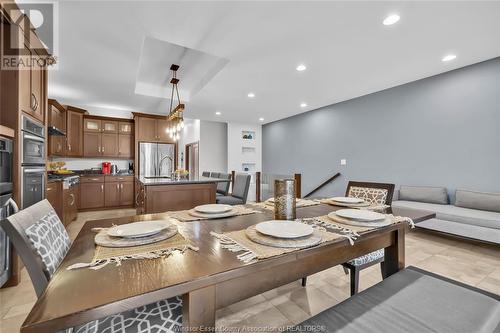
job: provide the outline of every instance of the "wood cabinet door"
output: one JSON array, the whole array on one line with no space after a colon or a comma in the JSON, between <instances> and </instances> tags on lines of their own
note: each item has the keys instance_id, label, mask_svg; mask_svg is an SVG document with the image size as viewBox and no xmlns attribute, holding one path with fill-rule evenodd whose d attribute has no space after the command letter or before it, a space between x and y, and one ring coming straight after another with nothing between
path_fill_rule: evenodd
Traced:
<instances>
[{"instance_id":1,"label":"wood cabinet door","mask_svg":"<svg viewBox=\"0 0 500 333\"><path fill-rule=\"evenodd\" d=\"M118 133L118 121L102 120L101 122L101 126L102 132L107 133Z\"/></svg>"},{"instance_id":2,"label":"wood cabinet door","mask_svg":"<svg viewBox=\"0 0 500 333\"><path fill-rule=\"evenodd\" d=\"M49 135L49 143L48 148L49 146L48 156L64 156L65 152L65 144L66 138L63 136L53 135ZM66 126L65 122L66 118L64 113L53 105L49 105L48 121L50 126L53 126L61 130L65 131Z\"/></svg>"},{"instance_id":3,"label":"wood cabinet door","mask_svg":"<svg viewBox=\"0 0 500 333\"><path fill-rule=\"evenodd\" d=\"M118 126L119 128L119 134L121 134L132 135L134 132L134 123L130 122L119 122Z\"/></svg>"},{"instance_id":4,"label":"wood cabinet door","mask_svg":"<svg viewBox=\"0 0 500 333\"><path fill-rule=\"evenodd\" d=\"M102 156L114 157L118 156L118 134L108 134L105 133L101 134L101 150Z\"/></svg>"},{"instance_id":5,"label":"wood cabinet door","mask_svg":"<svg viewBox=\"0 0 500 333\"><path fill-rule=\"evenodd\" d=\"M44 67L39 65L43 63L43 61L37 61L40 60L38 56L35 52L32 52L31 82L31 113L34 117L43 122L44 120L45 108L44 110L45 104L43 100L44 74Z\"/></svg>"},{"instance_id":6,"label":"wood cabinet door","mask_svg":"<svg viewBox=\"0 0 500 333\"><path fill-rule=\"evenodd\" d=\"M81 195L80 200L80 204L82 209L88 209L99 208L104 207L104 202L105 198L104 191L104 183L80 183L80 191Z\"/></svg>"},{"instance_id":7,"label":"wood cabinet door","mask_svg":"<svg viewBox=\"0 0 500 333\"><path fill-rule=\"evenodd\" d=\"M99 157L102 155L101 150L101 135L100 133L92 132L85 132L84 135L84 156L87 157Z\"/></svg>"},{"instance_id":8,"label":"wood cabinet door","mask_svg":"<svg viewBox=\"0 0 500 333\"><path fill-rule=\"evenodd\" d=\"M136 117L137 121L136 123L138 135L137 140L140 141L156 141L157 139L156 128L156 119L147 117Z\"/></svg>"},{"instance_id":9,"label":"wood cabinet door","mask_svg":"<svg viewBox=\"0 0 500 333\"><path fill-rule=\"evenodd\" d=\"M132 206L134 203L134 182L121 182L120 185L120 205L123 206Z\"/></svg>"},{"instance_id":10,"label":"wood cabinet door","mask_svg":"<svg viewBox=\"0 0 500 333\"><path fill-rule=\"evenodd\" d=\"M109 183L105 183L105 207L116 207L120 205L120 183L118 182L111 182Z\"/></svg>"},{"instance_id":11,"label":"wood cabinet door","mask_svg":"<svg viewBox=\"0 0 500 333\"><path fill-rule=\"evenodd\" d=\"M67 111L66 114L67 119L66 134L67 141L66 152L66 156L70 156L79 157L83 156L83 114L77 112L71 111Z\"/></svg>"},{"instance_id":12,"label":"wood cabinet door","mask_svg":"<svg viewBox=\"0 0 500 333\"><path fill-rule=\"evenodd\" d=\"M169 142L173 141L172 140L169 135L166 131L169 126L170 122L166 120L157 120L157 139L160 141Z\"/></svg>"},{"instance_id":13,"label":"wood cabinet door","mask_svg":"<svg viewBox=\"0 0 500 333\"><path fill-rule=\"evenodd\" d=\"M25 68L18 71L19 75L19 106L21 110L27 113L32 113L31 105L32 101L31 92L31 70ZM32 52L26 45L22 53L27 55L26 59L31 57ZM18 32L22 34L21 30Z\"/></svg>"},{"instance_id":14,"label":"wood cabinet door","mask_svg":"<svg viewBox=\"0 0 500 333\"><path fill-rule=\"evenodd\" d=\"M122 134L118 135L118 157L125 158L133 158L134 154L134 137L130 135L120 135Z\"/></svg>"},{"instance_id":15,"label":"wood cabinet door","mask_svg":"<svg viewBox=\"0 0 500 333\"><path fill-rule=\"evenodd\" d=\"M100 132L102 131L102 127L101 120L89 118L84 118L84 129L83 127L84 132Z\"/></svg>"},{"instance_id":16,"label":"wood cabinet door","mask_svg":"<svg viewBox=\"0 0 500 333\"><path fill-rule=\"evenodd\" d=\"M62 186L60 186L62 182L51 182L47 184L46 191L46 198L52 206L56 212L56 213L61 220L62 221L63 220L62 209L63 202L62 201L62 195L61 190Z\"/></svg>"}]
</instances>

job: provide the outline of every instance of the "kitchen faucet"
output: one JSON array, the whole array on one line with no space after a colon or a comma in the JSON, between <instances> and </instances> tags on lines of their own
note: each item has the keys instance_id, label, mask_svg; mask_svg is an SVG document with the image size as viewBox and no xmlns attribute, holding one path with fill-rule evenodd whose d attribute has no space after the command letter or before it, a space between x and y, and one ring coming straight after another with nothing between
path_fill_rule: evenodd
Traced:
<instances>
[{"instance_id":1,"label":"kitchen faucet","mask_svg":"<svg viewBox=\"0 0 500 333\"><path fill-rule=\"evenodd\" d=\"M170 169L171 169L169 175L170 178L173 172L173 168L174 164L172 157L168 156L170 155L166 155L160 160L159 165L159 172L158 176L160 176L161 175L162 165L165 159L169 159L171 163L170 166L171 166Z\"/></svg>"}]
</instances>

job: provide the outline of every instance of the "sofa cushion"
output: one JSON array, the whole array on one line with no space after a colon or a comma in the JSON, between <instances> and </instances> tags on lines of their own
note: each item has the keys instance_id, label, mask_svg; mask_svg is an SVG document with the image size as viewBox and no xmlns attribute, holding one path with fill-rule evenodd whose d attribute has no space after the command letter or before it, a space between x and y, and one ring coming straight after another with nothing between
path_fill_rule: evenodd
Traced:
<instances>
[{"instance_id":1,"label":"sofa cushion","mask_svg":"<svg viewBox=\"0 0 500 333\"><path fill-rule=\"evenodd\" d=\"M432 212L436 213L436 218L443 220L446 220L489 228L500 229L500 213L466 208L453 206L454 205L446 205L406 201L399 200L392 203L392 208L407 208Z\"/></svg>"},{"instance_id":2,"label":"sofa cushion","mask_svg":"<svg viewBox=\"0 0 500 333\"><path fill-rule=\"evenodd\" d=\"M500 212L500 193L494 193L480 192L458 189L456 192L455 206L474 209L479 210L483 210L496 212Z\"/></svg>"},{"instance_id":3,"label":"sofa cushion","mask_svg":"<svg viewBox=\"0 0 500 333\"><path fill-rule=\"evenodd\" d=\"M413 186L401 185L399 192L399 200L413 201L429 203L442 204L448 204L448 197L446 188L442 187Z\"/></svg>"},{"instance_id":4,"label":"sofa cushion","mask_svg":"<svg viewBox=\"0 0 500 333\"><path fill-rule=\"evenodd\" d=\"M442 220L434 218L435 219L426 220L416 224L417 228L421 228L455 235L471 239L480 240L480 241L492 243L500 245L500 229L495 229L483 227L467 224L450 221Z\"/></svg>"}]
</instances>

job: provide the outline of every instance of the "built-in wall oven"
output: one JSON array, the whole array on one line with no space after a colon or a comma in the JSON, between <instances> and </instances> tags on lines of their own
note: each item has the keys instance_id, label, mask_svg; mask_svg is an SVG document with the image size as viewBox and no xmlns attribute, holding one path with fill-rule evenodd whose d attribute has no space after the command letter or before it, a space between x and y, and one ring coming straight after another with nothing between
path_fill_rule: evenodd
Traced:
<instances>
[{"instance_id":1,"label":"built-in wall oven","mask_svg":"<svg viewBox=\"0 0 500 333\"><path fill-rule=\"evenodd\" d=\"M45 174L45 130L44 125L23 115L22 124L22 150L21 154L22 158L21 165L22 176L21 183L21 202L22 208L26 208L44 199L45 195L45 183L46 179Z\"/></svg>"},{"instance_id":2,"label":"built-in wall oven","mask_svg":"<svg viewBox=\"0 0 500 333\"><path fill-rule=\"evenodd\" d=\"M0 137L0 220L3 220L13 213L17 212L18 208L12 198L13 184L12 174L13 162L13 145L12 140ZM11 271L11 257L10 250L11 246L8 237L0 226L0 287L9 279Z\"/></svg>"}]
</instances>

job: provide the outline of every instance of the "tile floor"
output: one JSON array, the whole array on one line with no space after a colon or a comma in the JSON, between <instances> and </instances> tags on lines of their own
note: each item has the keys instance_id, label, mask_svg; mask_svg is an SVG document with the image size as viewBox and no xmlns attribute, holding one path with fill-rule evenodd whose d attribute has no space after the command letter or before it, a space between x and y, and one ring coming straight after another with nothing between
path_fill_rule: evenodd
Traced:
<instances>
[{"instance_id":1,"label":"tile floor","mask_svg":"<svg viewBox=\"0 0 500 333\"><path fill-rule=\"evenodd\" d=\"M341 267L335 267L309 277L307 287L303 288L298 281L275 289L219 310L217 314L217 327L224 327L224 332L238 331L242 326L263 327L259 332L275 332L284 326L296 324L340 302L349 296L349 278L344 273ZM436 235L413 230L406 238L406 265L413 265L495 293L500 294L500 248ZM0 290L0 332L11 333L19 332L19 327L35 302L36 296L27 273L24 269L20 286ZM89 220L136 214L134 209L80 213L77 220L69 226L70 237L75 238L85 221ZM362 271L360 289L365 289L381 280L379 265Z\"/></svg>"}]
</instances>

